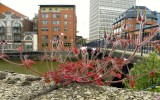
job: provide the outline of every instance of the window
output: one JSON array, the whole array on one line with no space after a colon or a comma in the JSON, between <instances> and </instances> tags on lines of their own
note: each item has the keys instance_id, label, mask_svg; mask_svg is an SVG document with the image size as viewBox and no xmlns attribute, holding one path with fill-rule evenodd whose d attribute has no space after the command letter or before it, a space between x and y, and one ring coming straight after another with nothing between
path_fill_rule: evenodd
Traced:
<instances>
[{"instance_id":1,"label":"window","mask_svg":"<svg viewBox=\"0 0 160 100\"><path fill-rule=\"evenodd\" d=\"M67 26L67 21L64 21L64 26Z\"/></svg>"},{"instance_id":2,"label":"window","mask_svg":"<svg viewBox=\"0 0 160 100\"><path fill-rule=\"evenodd\" d=\"M71 46L71 43L64 43L64 46L67 47Z\"/></svg>"},{"instance_id":3,"label":"window","mask_svg":"<svg viewBox=\"0 0 160 100\"><path fill-rule=\"evenodd\" d=\"M152 25L149 24L147 24L143 27L147 28L145 27L150 27Z\"/></svg>"},{"instance_id":4,"label":"window","mask_svg":"<svg viewBox=\"0 0 160 100\"><path fill-rule=\"evenodd\" d=\"M58 11L60 10L57 8L55 8L56 13Z\"/></svg>"},{"instance_id":5,"label":"window","mask_svg":"<svg viewBox=\"0 0 160 100\"><path fill-rule=\"evenodd\" d=\"M7 40L12 40L12 36L11 35L7 35Z\"/></svg>"},{"instance_id":6,"label":"window","mask_svg":"<svg viewBox=\"0 0 160 100\"><path fill-rule=\"evenodd\" d=\"M14 36L14 41L20 41L21 39L21 37L19 36Z\"/></svg>"},{"instance_id":7,"label":"window","mask_svg":"<svg viewBox=\"0 0 160 100\"><path fill-rule=\"evenodd\" d=\"M43 25L48 24L48 21L42 21L42 23Z\"/></svg>"},{"instance_id":8,"label":"window","mask_svg":"<svg viewBox=\"0 0 160 100\"><path fill-rule=\"evenodd\" d=\"M128 18L128 20L132 20L132 18Z\"/></svg>"},{"instance_id":9,"label":"window","mask_svg":"<svg viewBox=\"0 0 160 100\"><path fill-rule=\"evenodd\" d=\"M147 14L151 14L151 11L147 11Z\"/></svg>"},{"instance_id":10,"label":"window","mask_svg":"<svg viewBox=\"0 0 160 100\"><path fill-rule=\"evenodd\" d=\"M5 39L4 35L0 35L0 40L5 40Z\"/></svg>"},{"instance_id":11,"label":"window","mask_svg":"<svg viewBox=\"0 0 160 100\"><path fill-rule=\"evenodd\" d=\"M52 11L52 8L49 8L49 11Z\"/></svg>"},{"instance_id":12,"label":"window","mask_svg":"<svg viewBox=\"0 0 160 100\"><path fill-rule=\"evenodd\" d=\"M4 24L1 20L0 22L0 34L4 34L4 28L5 30L4 25ZM1 39L0 38L0 40L1 40Z\"/></svg>"},{"instance_id":13,"label":"window","mask_svg":"<svg viewBox=\"0 0 160 100\"><path fill-rule=\"evenodd\" d=\"M151 21L151 18L147 18L147 21Z\"/></svg>"},{"instance_id":14,"label":"window","mask_svg":"<svg viewBox=\"0 0 160 100\"><path fill-rule=\"evenodd\" d=\"M59 36L57 35L53 35L53 40L55 40L55 41L59 39Z\"/></svg>"},{"instance_id":15,"label":"window","mask_svg":"<svg viewBox=\"0 0 160 100\"><path fill-rule=\"evenodd\" d=\"M68 42L67 41L67 36L64 36L64 43Z\"/></svg>"},{"instance_id":16,"label":"window","mask_svg":"<svg viewBox=\"0 0 160 100\"><path fill-rule=\"evenodd\" d=\"M48 31L48 28L47 27L43 27L42 30L43 31Z\"/></svg>"},{"instance_id":17,"label":"window","mask_svg":"<svg viewBox=\"0 0 160 100\"><path fill-rule=\"evenodd\" d=\"M65 26L64 31L65 32L67 32L67 28Z\"/></svg>"},{"instance_id":18,"label":"window","mask_svg":"<svg viewBox=\"0 0 160 100\"><path fill-rule=\"evenodd\" d=\"M54 15L53 13L53 18L60 18L60 14L56 13Z\"/></svg>"},{"instance_id":19,"label":"window","mask_svg":"<svg viewBox=\"0 0 160 100\"><path fill-rule=\"evenodd\" d=\"M25 45L25 49L30 50L32 50L32 44L29 44L29 43Z\"/></svg>"},{"instance_id":20,"label":"window","mask_svg":"<svg viewBox=\"0 0 160 100\"><path fill-rule=\"evenodd\" d=\"M139 29L140 29L140 24L136 24L136 30Z\"/></svg>"},{"instance_id":21,"label":"window","mask_svg":"<svg viewBox=\"0 0 160 100\"><path fill-rule=\"evenodd\" d=\"M0 27L0 33L4 33L4 28Z\"/></svg>"},{"instance_id":22,"label":"window","mask_svg":"<svg viewBox=\"0 0 160 100\"><path fill-rule=\"evenodd\" d=\"M42 14L42 18L48 18L48 14Z\"/></svg>"},{"instance_id":23,"label":"window","mask_svg":"<svg viewBox=\"0 0 160 100\"><path fill-rule=\"evenodd\" d=\"M2 22L0 20L0 27L4 27Z\"/></svg>"},{"instance_id":24,"label":"window","mask_svg":"<svg viewBox=\"0 0 160 100\"><path fill-rule=\"evenodd\" d=\"M31 40L32 42L32 37L30 36L28 36L24 39L27 40Z\"/></svg>"},{"instance_id":25,"label":"window","mask_svg":"<svg viewBox=\"0 0 160 100\"><path fill-rule=\"evenodd\" d=\"M12 49L12 44L8 44L7 47L8 49Z\"/></svg>"},{"instance_id":26,"label":"window","mask_svg":"<svg viewBox=\"0 0 160 100\"><path fill-rule=\"evenodd\" d=\"M55 27L54 26L53 31L60 31L60 28L59 27Z\"/></svg>"},{"instance_id":27,"label":"window","mask_svg":"<svg viewBox=\"0 0 160 100\"><path fill-rule=\"evenodd\" d=\"M131 28L132 26L132 24L128 24L128 28Z\"/></svg>"},{"instance_id":28,"label":"window","mask_svg":"<svg viewBox=\"0 0 160 100\"><path fill-rule=\"evenodd\" d=\"M20 24L16 22L16 23L13 24L13 27L20 27Z\"/></svg>"},{"instance_id":29,"label":"window","mask_svg":"<svg viewBox=\"0 0 160 100\"><path fill-rule=\"evenodd\" d=\"M57 25L61 23L60 22L59 20L55 20L54 19L53 24Z\"/></svg>"},{"instance_id":30,"label":"window","mask_svg":"<svg viewBox=\"0 0 160 100\"><path fill-rule=\"evenodd\" d=\"M48 43L48 36L47 35L43 35L42 38L42 42Z\"/></svg>"},{"instance_id":31,"label":"window","mask_svg":"<svg viewBox=\"0 0 160 100\"><path fill-rule=\"evenodd\" d=\"M66 14L64 14L64 19L67 19L68 15Z\"/></svg>"}]
</instances>

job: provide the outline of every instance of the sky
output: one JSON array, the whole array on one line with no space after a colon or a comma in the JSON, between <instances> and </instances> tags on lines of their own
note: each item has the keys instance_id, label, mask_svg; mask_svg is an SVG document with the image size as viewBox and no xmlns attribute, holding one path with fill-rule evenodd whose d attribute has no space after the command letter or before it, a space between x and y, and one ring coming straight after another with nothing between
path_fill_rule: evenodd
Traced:
<instances>
[{"instance_id":1,"label":"sky","mask_svg":"<svg viewBox=\"0 0 160 100\"><path fill-rule=\"evenodd\" d=\"M76 5L77 24L77 31L79 31L80 32L76 34L79 36L83 36L83 38L88 38L89 36L89 12L90 0L0 0L0 2L9 7L27 16L31 19L33 18L35 13L39 14L38 13L38 10L39 6L37 5L50 4L48 5L57 4L69 4ZM160 0L137 0L136 3L136 5L145 6L154 11L156 11L160 12L160 8L159 3L160 5Z\"/></svg>"}]
</instances>

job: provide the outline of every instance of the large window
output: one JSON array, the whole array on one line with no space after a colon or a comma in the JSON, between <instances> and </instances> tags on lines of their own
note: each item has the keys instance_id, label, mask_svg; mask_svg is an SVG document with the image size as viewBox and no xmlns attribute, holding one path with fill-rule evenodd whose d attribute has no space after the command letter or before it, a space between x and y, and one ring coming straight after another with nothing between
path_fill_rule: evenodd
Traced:
<instances>
[{"instance_id":1,"label":"large window","mask_svg":"<svg viewBox=\"0 0 160 100\"><path fill-rule=\"evenodd\" d=\"M42 18L48 18L48 14L42 14Z\"/></svg>"},{"instance_id":2,"label":"large window","mask_svg":"<svg viewBox=\"0 0 160 100\"><path fill-rule=\"evenodd\" d=\"M42 22L43 25L48 24L48 21L45 20L43 21Z\"/></svg>"},{"instance_id":3,"label":"large window","mask_svg":"<svg viewBox=\"0 0 160 100\"><path fill-rule=\"evenodd\" d=\"M58 20L54 20L53 23L55 25L59 25L60 23L60 21Z\"/></svg>"},{"instance_id":4,"label":"large window","mask_svg":"<svg viewBox=\"0 0 160 100\"><path fill-rule=\"evenodd\" d=\"M60 28L58 27L53 27L53 31L60 31Z\"/></svg>"},{"instance_id":5,"label":"large window","mask_svg":"<svg viewBox=\"0 0 160 100\"><path fill-rule=\"evenodd\" d=\"M53 18L60 18L60 14L56 13L54 15L53 13Z\"/></svg>"}]
</instances>

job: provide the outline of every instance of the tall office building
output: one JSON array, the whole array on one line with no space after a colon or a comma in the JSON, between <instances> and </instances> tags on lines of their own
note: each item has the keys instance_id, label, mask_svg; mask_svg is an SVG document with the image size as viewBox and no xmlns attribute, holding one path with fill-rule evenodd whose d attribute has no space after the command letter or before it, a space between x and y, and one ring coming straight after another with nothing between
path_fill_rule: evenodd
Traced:
<instances>
[{"instance_id":1,"label":"tall office building","mask_svg":"<svg viewBox=\"0 0 160 100\"><path fill-rule=\"evenodd\" d=\"M136 4L136 0L90 0L90 20L89 24L90 22L89 33L89 39L92 40L99 39L103 37L104 31L106 31L106 33L110 34L112 31L112 25L115 19L116 18L128 9L132 7Z\"/></svg>"},{"instance_id":2,"label":"tall office building","mask_svg":"<svg viewBox=\"0 0 160 100\"><path fill-rule=\"evenodd\" d=\"M58 40L61 33L64 33L63 41L64 45L63 44L62 48L69 47L73 44L75 43L76 31L77 20L76 19L76 9L75 5L39 5L38 22L38 48L39 50L43 50L44 47L46 47L51 51L53 47L56 47L56 45L52 45L51 42L51 40Z\"/></svg>"}]
</instances>

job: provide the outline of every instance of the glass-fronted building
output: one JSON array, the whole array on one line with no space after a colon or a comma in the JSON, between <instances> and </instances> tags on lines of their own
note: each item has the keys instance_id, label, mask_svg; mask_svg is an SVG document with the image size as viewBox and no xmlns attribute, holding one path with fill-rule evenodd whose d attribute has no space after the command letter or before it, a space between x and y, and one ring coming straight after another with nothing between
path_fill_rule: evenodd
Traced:
<instances>
[{"instance_id":1,"label":"glass-fronted building","mask_svg":"<svg viewBox=\"0 0 160 100\"><path fill-rule=\"evenodd\" d=\"M136 4L136 0L90 0L90 20L89 25L90 23L89 28L89 39L92 40L103 38L104 31L109 34L112 33L112 25L115 18L116 18L128 9L132 7L132 6Z\"/></svg>"}]
</instances>

